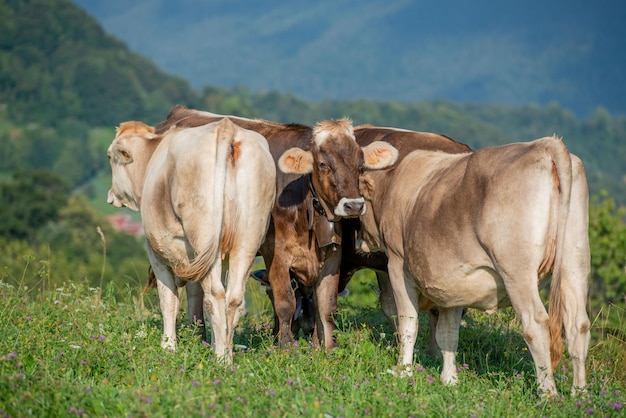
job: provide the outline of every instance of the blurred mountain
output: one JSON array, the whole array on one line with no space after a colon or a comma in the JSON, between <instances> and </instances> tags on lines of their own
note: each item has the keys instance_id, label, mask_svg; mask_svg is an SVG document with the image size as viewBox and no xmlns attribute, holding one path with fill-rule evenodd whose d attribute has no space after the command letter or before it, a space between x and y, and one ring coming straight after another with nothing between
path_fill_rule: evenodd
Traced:
<instances>
[{"instance_id":1,"label":"blurred mountain","mask_svg":"<svg viewBox=\"0 0 626 418\"><path fill-rule=\"evenodd\" d=\"M626 114L626 2L619 0L573 0L563 1L529 0L518 2L491 0L451 0L436 2L401 0L376 1L320 0L315 2L296 0L286 2L246 0L135 0L73 0L101 23L107 32L124 41L131 49L151 58L163 69L185 78L197 89L209 85L224 87L244 86L254 91L276 90L310 100L333 99L368 99L410 102L438 99L462 102L497 103L513 105L558 103L582 118L600 106L615 114Z\"/></svg>"}]
</instances>

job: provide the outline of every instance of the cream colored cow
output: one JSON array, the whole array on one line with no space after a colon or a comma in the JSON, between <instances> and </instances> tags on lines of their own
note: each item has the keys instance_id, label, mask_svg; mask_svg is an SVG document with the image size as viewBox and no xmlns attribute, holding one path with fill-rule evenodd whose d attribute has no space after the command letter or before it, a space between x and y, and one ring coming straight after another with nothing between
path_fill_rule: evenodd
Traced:
<instances>
[{"instance_id":1,"label":"cream colored cow","mask_svg":"<svg viewBox=\"0 0 626 418\"><path fill-rule=\"evenodd\" d=\"M399 366L407 369L412 363L418 323L418 311L435 304L440 310L435 337L443 355L442 382L453 385L457 380L455 361L462 307L473 307L491 312L511 304L521 321L524 337L535 363L539 392L557 394L553 372L562 355L562 331L564 327L573 370L572 395L586 386L585 360L588 352L590 323L586 309L590 268L590 254L588 232L588 191L583 164L576 156L570 154L560 139L549 137L526 143L518 143L455 154L423 150L411 152L392 169L364 173L361 179L361 189L368 207L361 221L368 247L383 249L388 257L388 270L397 310L400 345ZM539 284L551 277L549 314L545 309L539 294Z\"/></svg>"},{"instance_id":2,"label":"cream colored cow","mask_svg":"<svg viewBox=\"0 0 626 418\"><path fill-rule=\"evenodd\" d=\"M125 206L140 211L146 236L149 259L156 278L164 325L162 347L176 349L176 316L179 309L178 287L189 281L188 293L201 293L196 283L202 285L204 314L209 317L216 354L227 363L231 363L234 331L244 307L244 290L254 258L265 236L275 198L276 169L265 138L258 133L244 129L225 119L194 128L172 129L161 135L155 134L153 128L140 122L125 122L119 127L115 138L108 150L112 171L112 186L108 195L108 202L117 207ZM222 279L222 262L227 256L229 264L226 279ZM198 307L190 306L190 316Z\"/></svg>"}]
</instances>

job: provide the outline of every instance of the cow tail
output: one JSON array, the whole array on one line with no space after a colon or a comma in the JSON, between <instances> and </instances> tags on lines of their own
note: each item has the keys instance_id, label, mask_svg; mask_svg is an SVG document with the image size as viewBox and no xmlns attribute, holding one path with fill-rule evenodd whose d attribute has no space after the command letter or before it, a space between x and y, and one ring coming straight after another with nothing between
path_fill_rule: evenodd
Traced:
<instances>
[{"instance_id":1,"label":"cow tail","mask_svg":"<svg viewBox=\"0 0 626 418\"><path fill-rule=\"evenodd\" d=\"M549 299L549 327L551 339L550 344L550 352L552 369L555 370L562 357L563 345L562 337L563 321L563 296L562 281L563 257L565 246L565 236L571 195L572 181L572 170L570 154L561 140L555 136L550 142L550 155L552 159L552 171L559 198L558 203L558 213L555 257Z\"/></svg>"},{"instance_id":2,"label":"cow tail","mask_svg":"<svg viewBox=\"0 0 626 418\"><path fill-rule=\"evenodd\" d=\"M211 200L205 203L209 210L205 217L206 223L198 226L202 236L195 236L200 248L196 248L194 259L188 264L174 268L174 274L183 280L194 281L200 280L205 277L213 267L219 256L224 215L225 192L228 161L231 153L236 131L236 127L229 118L223 118L217 127L216 132L216 146L215 161L207 162L214 174L214 181L212 194L206 197ZM210 229L205 229L209 225Z\"/></svg>"}]
</instances>

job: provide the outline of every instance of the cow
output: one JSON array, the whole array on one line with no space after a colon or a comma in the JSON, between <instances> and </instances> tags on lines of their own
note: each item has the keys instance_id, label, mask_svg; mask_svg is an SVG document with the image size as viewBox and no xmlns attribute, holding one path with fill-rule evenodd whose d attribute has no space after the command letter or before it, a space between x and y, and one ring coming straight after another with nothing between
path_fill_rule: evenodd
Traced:
<instances>
[{"instance_id":1,"label":"cow","mask_svg":"<svg viewBox=\"0 0 626 418\"><path fill-rule=\"evenodd\" d=\"M344 291L353 273L358 269L367 268L375 271L379 285L381 306L390 323L395 326L397 315L393 296L387 275L387 259L383 252L372 253L361 251L354 239L360 229L358 219L344 217L341 221L342 238L340 268L340 275L338 289L340 293ZM386 142L398 150L397 164L410 152L416 149L435 150L451 153L464 153L471 150L468 146L443 135L395 128L367 125L355 126L354 131L355 138L360 147L367 147L373 143ZM433 331L436 325L437 317L437 311L434 307L430 312L431 331L430 350L435 354L437 349ZM298 168L298 173L305 175L314 169L314 164L301 164ZM337 298L325 302L333 305L328 308L333 311L337 309ZM311 321L306 318L307 310L303 309L300 322L306 324ZM306 308L306 300L302 294L303 304Z\"/></svg>"},{"instance_id":2,"label":"cow","mask_svg":"<svg viewBox=\"0 0 626 418\"><path fill-rule=\"evenodd\" d=\"M108 204L140 211L147 241L146 246L151 267L156 277L164 328L161 346L168 349L176 350L176 318L179 308L178 287L189 281L190 310L202 318L202 306L210 319L212 338L217 358L227 364L232 363L234 330L244 309L244 290L254 259L267 231L275 195L276 170L265 138L259 133L243 129L225 117L219 121L190 129L171 129L162 134L156 134L153 128L140 122L121 123L107 152L112 170L112 185L108 195ZM226 284L222 280L223 260L228 262ZM204 295L200 302L193 295Z\"/></svg>"},{"instance_id":3,"label":"cow","mask_svg":"<svg viewBox=\"0 0 626 418\"><path fill-rule=\"evenodd\" d=\"M383 252L371 252L359 237L361 233L360 223L358 219L346 219L342 221L343 240L339 287L340 292L346 287L353 273L359 269L366 268L373 270L377 278L381 307L390 324L395 328L397 324L397 311L387 272L387 258ZM360 146L366 146L375 141L384 141L395 147L399 152L396 165L402 161L409 153L415 150L424 150L439 151L454 154L471 152L471 148L467 145L444 135L434 133L415 131L391 127L383 127L366 124L354 127L355 138ZM439 355L435 337L435 332L438 315L438 309L434 307L429 310L430 334L428 347L432 355Z\"/></svg>"},{"instance_id":4,"label":"cow","mask_svg":"<svg viewBox=\"0 0 626 418\"><path fill-rule=\"evenodd\" d=\"M457 154L423 150L413 151L391 169L365 173L361 177L361 191L366 200L367 211L360 218L364 238L370 248L383 250L388 258L389 279L397 307L399 343L398 365L402 374L410 374L417 328L417 312L437 305L439 309L436 338L443 357L441 380L448 385L458 381L455 360L462 307L474 307L491 313L510 304L521 321L524 338L534 360L539 393L549 396L557 394L553 372L562 355L562 329L564 324L568 348L573 366L572 396L586 386L585 363L590 337L590 324L586 308L590 262L588 231L588 191L583 164L578 157L570 154L561 140L555 137L547 137L527 143L517 143ZM549 315L539 295L539 284L550 278Z\"/></svg>"},{"instance_id":5,"label":"cow","mask_svg":"<svg viewBox=\"0 0 626 418\"><path fill-rule=\"evenodd\" d=\"M337 345L333 332L336 328L334 317L338 290L341 234L339 221L344 218L358 217L363 213L365 202L359 191L359 174L367 170L376 170L390 166L395 162L396 150L387 143L376 141L365 147L359 147L355 141L351 122L347 119L321 121L313 127L297 124L283 124L265 120L227 116L238 126L261 133L266 139L276 167L280 166L276 178L276 198L266 239L259 250L267 268L267 280L272 288L274 313L274 333L281 348L292 345L296 327L292 328L297 303L292 282L312 291L305 292L312 295L315 318L313 342L329 350ZM189 128L220 120L226 116L176 105L155 129L157 133L164 132L172 127ZM299 171L302 166L315 167L304 174Z\"/></svg>"}]
</instances>

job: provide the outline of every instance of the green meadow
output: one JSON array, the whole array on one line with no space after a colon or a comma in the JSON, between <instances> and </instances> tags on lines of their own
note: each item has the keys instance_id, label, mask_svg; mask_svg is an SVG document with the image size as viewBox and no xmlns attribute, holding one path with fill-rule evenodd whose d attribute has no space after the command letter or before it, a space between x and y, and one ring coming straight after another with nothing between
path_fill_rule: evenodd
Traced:
<instances>
[{"instance_id":1,"label":"green meadow","mask_svg":"<svg viewBox=\"0 0 626 418\"><path fill-rule=\"evenodd\" d=\"M179 315L179 351L171 353L160 348L162 326L156 291L144 292L139 282L121 288L111 283L92 288L86 281L67 281L60 287L43 286L50 276L45 267L37 272L42 282L30 288L22 282L34 264L32 258L24 257L23 277L5 276L0 283L0 417L160 417L263 416L350 417L457 416L462 417L623 416L626 405L626 338L624 332L603 326L607 317L626 319L623 307L609 305L592 319L592 339L588 360L588 392L578 397L570 398L571 368L566 354L556 372L559 398L541 398L536 394L533 362L520 333L520 325L510 308L490 316L471 309L465 317L460 332L458 360L459 385L445 387L439 380L441 361L427 352L428 318L420 318L420 336L415 352L416 365L412 377L396 377L390 373L397 359L396 337L378 307L374 280L367 271L359 273L350 284L350 295L340 299L337 336L340 346L329 353L315 348L303 337L287 350L276 349L271 334L271 307L263 289L252 279L247 284L247 309L236 334L234 363L228 367L217 362L210 348L198 341L183 309Z\"/></svg>"}]
</instances>

